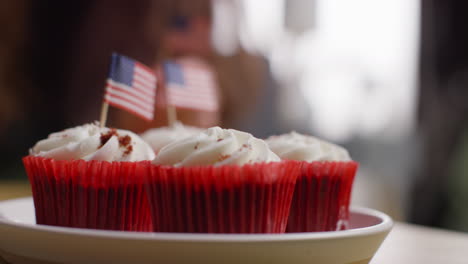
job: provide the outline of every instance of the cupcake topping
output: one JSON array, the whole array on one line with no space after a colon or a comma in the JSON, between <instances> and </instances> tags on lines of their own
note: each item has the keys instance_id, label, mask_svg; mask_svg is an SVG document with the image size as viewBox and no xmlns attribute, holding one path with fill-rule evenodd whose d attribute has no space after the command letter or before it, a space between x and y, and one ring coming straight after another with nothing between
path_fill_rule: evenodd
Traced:
<instances>
[{"instance_id":1,"label":"cupcake topping","mask_svg":"<svg viewBox=\"0 0 468 264\"><path fill-rule=\"evenodd\" d=\"M212 127L198 134L170 144L161 149L153 162L154 164L165 165L184 166L213 165L218 166L230 164L242 165L248 163L265 162L280 161L279 157L272 152L264 141L254 137L250 134L232 129L223 129L219 127Z\"/></svg>"},{"instance_id":2,"label":"cupcake topping","mask_svg":"<svg viewBox=\"0 0 468 264\"><path fill-rule=\"evenodd\" d=\"M269 137L266 141L273 152L277 154L281 159L290 160L297 160L310 162L315 161L350 161L351 159L347 150L339 146L314 137L300 134L292 131L291 133Z\"/></svg>"},{"instance_id":3,"label":"cupcake topping","mask_svg":"<svg viewBox=\"0 0 468 264\"><path fill-rule=\"evenodd\" d=\"M153 149L156 154L165 146L169 144L178 140L181 140L188 137L199 133L204 130L199 128L188 126L186 126L179 122L176 122L173 126L169 127L164 127L151 129L144 132L141 136Z\"/></svg>"},{"instance_id":4,"label":"cupcake topping","mask_svg":"<svg viewBox=\"0 0 468 264\"><path fill-rule=\"evenodd\" d=\"M125 148L124 155L126 155L130 154L133 150L133 146L131 141L131 137L128 135L119 136L118 132L115 128L111 128L108 132L104 133L105 132L101 132L101 134L100 138L101 144L99 147L100 148L107 143L109 139L113 136L114 136L118 137L119 147L124 148Z\"/></svg>"},{"instance_id":5,"label":"cupcake topping","mask_svg":"<svg viewBox=\"0 0 468 264\"><path fill-rule=\"evenodd\" d=\"M150 160L154 159L154 153L149 145L144 142L140 137L130 131L107 128L101 128L96 124L85 124L85 125L67 129L60 132L50 134L48 138L40 141L30 150L30 154L58 160L71 160L76 159L108 161L133 161Z\"/></svg>"}]
</instances>

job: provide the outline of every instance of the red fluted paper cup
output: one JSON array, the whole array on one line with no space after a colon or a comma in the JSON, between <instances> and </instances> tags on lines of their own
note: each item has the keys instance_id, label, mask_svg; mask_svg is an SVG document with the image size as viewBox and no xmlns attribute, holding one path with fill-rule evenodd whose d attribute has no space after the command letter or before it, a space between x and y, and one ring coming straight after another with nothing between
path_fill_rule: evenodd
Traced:
<instances>
[{"instance_id":1,"label":"red fluted paper cup","mask_svg":"<svg viewBox=\"0 0 468 264\"><path fill-rule=\"evenodd\" d=\"M287 227L287 232L305 232L328 231L333 231L346 229L349 221L349 205L352 186L357 169L358 163L352 161L347 162L303 162L301 173L297 180L296 184Z\"/></svg>"},{"instance_id":2,"label":"red fluted paper cup","mask_svg":"<svg viewBox=\"0 0 468 264\"><path fill-rule=\"evenodd\" d=\"M249 164L241 166L229 165L216 167L212 166L191 167L151 166L146 180L146 184L152 216L154 231L159 232L214 233L285 233L286 225L295 184L300 171L300 163L293 161L284 161L280 162Z\"/></svg>"},{"instance_id":3,"label":"red fluted paper cup","mask_svg":"<svg viewBox=\"0 0 468 264\"><path fill-rule=\"evenodd\" d=\"M145 161L135 162L121 162L87 161L82 160L60 161L41 157L27 156L22 159L32 188L37 224L70 227L130 231L152 231L151 217L146 194L143 184L143 174L146 173L149 162Z\"/></svg>"}]
</instances>

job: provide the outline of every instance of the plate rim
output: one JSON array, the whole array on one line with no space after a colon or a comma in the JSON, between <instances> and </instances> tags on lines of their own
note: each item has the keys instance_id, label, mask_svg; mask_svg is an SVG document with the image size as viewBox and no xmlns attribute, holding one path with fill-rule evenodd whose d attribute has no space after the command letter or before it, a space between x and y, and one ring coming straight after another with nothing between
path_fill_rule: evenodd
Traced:
<instances>
[{"instance_id":1,"label":"plate rim","mask_svg":"<svg viewBox=\"0 0 468 264\"><path fill-rule=\"evenodd\" d=\"M366 227L339 231L290 233L280 234L217 234L183 233L147 232L115 231L79 228L59 227L33 224L34 225L13 221L0 217L0 227L4 226L12 228L40 232L48 232L58 234L80 236L99 238L109 238L123 240L152 240L172 242L226 242L230 243L235 242L271 242L286 241L309 240L318 240L342 238L371 235L383 232L388 232L393 227L394 223L390 216L375 209L357 206L351 206L350 211L356 213L375 216L383 221L378 224ZM0 201L0 208L5 204L32 201L32 196Z\"/></svg>"}]
</instances>

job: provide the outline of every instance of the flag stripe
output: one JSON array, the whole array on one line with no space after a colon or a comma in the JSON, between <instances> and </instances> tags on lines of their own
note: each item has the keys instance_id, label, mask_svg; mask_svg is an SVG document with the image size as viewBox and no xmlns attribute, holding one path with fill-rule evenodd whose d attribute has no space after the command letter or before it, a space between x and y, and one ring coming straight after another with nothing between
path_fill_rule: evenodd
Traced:
<instances>
[{"instance_id":1,"label":"flag stripe","mask_svg":"<svg viewBox=\"0 0 468 264\"><path fill-rule=\"evenodd\" d=\"M139 113L142 115L149 116L153 114L149 112L148 111L148 110L141 108L141 106L130 101L125 98L111 94L107 94L107 101L111 102L115 104L120 104L124 101L126 105L123 106L135 108L135 111Z\"/></svg>"},{"instance_id":2,"label":"flag stripe","mask_svg":"<svg viewBox=\"0 0 468 264\"><path fill-rule=\"evenodd\" d=\"M181 84L175 84L171 83L167 86L171 89L170 93L173 93L190 94L191 97L194 94L208 94L217 95L213 91L214 87L212 87L213 89L198 89L190 87L186 87L179 85Z\"/></svg>"},{"instance_id":3,"label":"flag stripe","mask_svg":"<svg viewBox=\"0 0 468 264\"><path fill-rule=\"evenodd\" d=\"M209 102L213 100L206 98L200 99L188 98L174 97L176 98L171 98L170 103L173 104L179 104L182 102L189 102L193 101L194 102L189 104L194 105L198 105L202 107L208 105L208 104L213 105L218 105L215 103L211 102Z\"/></svg>"},{"instance_id":4,"label":"flag stripe","mask_svg":"<svg viewBox=\"0 0 468 264\"><path fill-rule=\"evenodd\" d=\"M135 84L135 82L133 85L134 89L138 91L144 95L145 96L154 97L156 94L154 87L152 91L144 90L146 89L139 84Z\"/></svg>"},{"instance_id":5,"label":"flag stripe","mask_svg":"<svg viewBox=\"0 0 468 264\"><path fill-rule=\"evenodd\" d=\"M183 102L187 103L191 105L195 105L212 106L216 106L217 104L218 103L208 100L192 100L192 98L178 97L174 98L173 98L172 102L177 103L183 103Z\"/></svg>"},{"instance_id":6,"label":"flag stripe","mask_svg":"<svg viewBox=\"0 0 468 264\"><path fill-rule=\"evenodd\" d=\"M135 68L135 73L143 78L147 79L149 81L153 81L153 83L156 79L154 75L151 71L147 70L142 67L137 65Z\"/></svg>"},{"instance_id":7,"label":"flag stripe","mask_svg":"<svg viewBox=\"0 0 468 264\"><path fill-rule=\"evenodd\" d=\"M119 90L128 94L128 96L131 96L144 102L148 104L154 104L154 99L151 95L147 95L140 93L142 92L134 91L137 89L131 88L123 84L113 83L109 82L107 87L114 88L114 90Z\"/></svg>"},{"instance_id":8,"label":"flag stripe","mask_svg":"<svg viewBox=\"0 0 468 264\"><path fill-rule=\"evenodd\" d=\"M144 64L141 63L137 61L135 61L135 65L138 69L143 71L149 75L149 77L155 78L153 70L149 67Z\"/></svg>"},{"instance_id":9,"label":"flag stripe","mask_svg":"<svg viewBox=\"0 0 468 264\"><path fill-rule=\"evenodd\" d=\"M156 92L155 89L155 84L154 84L151 86L146 86L146 85L141 83L134 80L133 84L132 82L132 87L133 87L143 93L147 95L145 96L154 96Z\"/></svg>"},{"instance_id":10,"label":"flag stripe","mask_svg":"<svg viewBox=\"0 0 468 264\"><path fill-rule=\"evenodd\" d=\"M131 103L125 100L120 99L115 97L108 94L106 94L105 98L105 102L111 105L124 109L148 120L152 120L153 116L154 115L145 110L143 110L138 106Z\"/></svg>"},{"instance_id":11,"label":"flag stripe","mask_svg":"<svg viewBox=\"0 0 468 264\"><path fill-rule=\"evenodd\" d=\"M172 101L171 104L172 105L184 108L198 109L202 109L208 111L214 111L218 109L218 105L215 103L208 103L208 101L202 102L195 102L194 100L190 99L177 98L177 99Z\"/></svg>"},{"instance_id":12,"label":"flag stripe","mask_svg":"<svg viewBox=\"0 0 468 264\"><path fill-rule=\"evenodd\" d=\"M153 103L146 102L136 97L130 96L129 96L128 92L117 87L110 87L109 85L108 90L108 94L112 95L114 97L118 97L122 99L122 100L126 100L135 104L136 105L141 106L139 107L148 111L152 111L152 107Z\"/></svg>"},{"instance_id":13,"label":"flag stripe","mask_svg":"<svg viewBox=\"0 0 468 264\"><path fill-rule=\"evenodd\" d=\"M140 77L142 76L136 75L135 76L133 80L133 83L138 83L142 85L146 89L150 91L154 89L154 81L148 81L147 79Z\"/></svg>"},{"instance_id":14,"label":"flag stripe","mask_svg":"<svg viewBox=\"0 0 468 264\"><path fill-rule=\"evenodd\" d=\"M194 72L186 74L186 79L188 79L192 81L201 81L199 82L211 81L213 78L214 77L210 75L205 73L194 71Z\"/></svg>"},{"instance_id":15,"label":"flag stripe","mask_svg":"<svg viewBox=\"0 0 468 264\"><path fill-rule=\"evenodd\" d=\"M168 95L168 99L171 101L175 99L173 98L180 98L178 97L187 98L192 98L195 100L215 100L216 98L217 97L212 94L207 93L201 94L203 93L198 93L197 91L193 91L193 94L189 97L185 96L184 92L174 91L169 94Z\"/></svg>"},{"instance_id":16,"label":"flag stripe","mask_svg":"<svg viewBox=\"0 0 468 264\"><path fill-rule=\"evenodd\" d=\"M168 104L180 107L210 111L216 111L219 106L218 101L218 96L216 92L216 84L214 76L208 67L207 67L202 63L191 62L187 63L185 62L167 62L164 67L166 76L167 99Z\"/></svg>"},{"instance_id":17,"label":"flag stripe","mask_svg":"<svg viewBox=\"0 0 468 264\"><path fill-rule=\"evenodd\" d=\"M108 83L112 84L112 86L127 88L127 89L134 90L135 94L139 93L144 97L154 97L156 92L155 90L150 91L146 90L143 88L133 86L134 88L131 87L125 84L115 82L109 79L108 82Z\"/></svg>"}]
</instances>

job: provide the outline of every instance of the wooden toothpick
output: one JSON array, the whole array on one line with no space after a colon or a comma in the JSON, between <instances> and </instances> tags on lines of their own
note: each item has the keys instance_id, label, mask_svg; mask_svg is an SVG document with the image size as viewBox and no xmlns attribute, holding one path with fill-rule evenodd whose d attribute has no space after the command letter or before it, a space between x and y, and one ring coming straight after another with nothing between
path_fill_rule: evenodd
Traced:
<instances>
[{"instance_id":1,"label":"wooden toothpick","mask_svg":"<svg viewBox=\"0 0 468 264\"><path fill-rule=\"evenodd\" d=\"M100 126L101 128L105 127L106 122L107 118L108 111L109 105L108 103L104 101L102 105L100 119Z\"/></svg>"},{"instance_id":2,"label":"wooden toothpick","mask_svg":"<svg viewBox=\"0 0 468 264\"><path fill-rule=\"evenodd\" d=\"M167 113L168 125L172 127L173 126L174 126L177 121L177 116L176 107L171 105L168 105L167 108Z\"/></svg>"}]
</instances>

